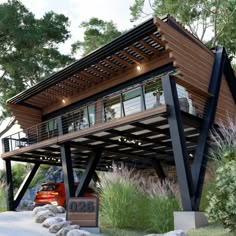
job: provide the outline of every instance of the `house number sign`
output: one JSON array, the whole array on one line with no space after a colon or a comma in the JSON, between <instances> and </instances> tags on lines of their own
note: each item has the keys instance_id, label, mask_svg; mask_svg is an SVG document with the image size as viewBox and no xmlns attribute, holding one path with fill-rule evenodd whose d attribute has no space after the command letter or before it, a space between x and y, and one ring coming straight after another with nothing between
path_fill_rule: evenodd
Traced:
<instances>
[{"instance_id":1,"label":"house number sign","mask_svg":"<svg viewBox=\"0 0 236 236\"><path fill-rule=\"evenodd\" d=\"M68 203L67 212L67 219L73 223L71 224L77 224L81 226L88 227L97 227L98 225L98 198L94 197L82 197L78 198L70 198Z\"/></svg>"}]
</instances>

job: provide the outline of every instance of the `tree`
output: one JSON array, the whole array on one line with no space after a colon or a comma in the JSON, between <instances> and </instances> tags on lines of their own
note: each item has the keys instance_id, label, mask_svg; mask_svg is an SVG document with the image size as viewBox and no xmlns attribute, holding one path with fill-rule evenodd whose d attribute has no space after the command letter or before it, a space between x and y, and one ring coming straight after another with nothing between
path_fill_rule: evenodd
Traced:
<instances>
[{"instance_id":1,"label":"tree","mask_svg":"<svg viewBox=\"0 0 236 236\"><path fill-rule=\"evenodd\" d=\"M114 39L115 38L121 35L121 33L117 28L115 24L111 21L107 22L99 19L97 18L92 18L88 21L84 21L80 26L81 27L85 30L84 33L84 41L79 41L75 42L72 46L72 53L76 53L79 49L81 51L83 56L84 56L102 46L108 43Z\"/></svg>"},{"instance_id":2,"label":"tree","mask_svg":"<svg viewBox=\"0 0 236 236\"><path fill-rule=\"evenodd\" d=\"M72 58L66 55L62 55L58 50L59 43L63 43L70 37L69 26L69 22L68 18L61 14L57 14L53 12L48 12L41 19L36 19L33 13L30 12L22 3L17 0L8 0L7 3L0 4L0 103L2 107L0 125L6 117L11 116L6 106L6 100L33 85L41 80L56 70L72 62ZM6 126L7 130L15 123L14 119L10 119L10 123ZM0 134L0 136L7 131L4 129Z\"/></svg>"},{"instance_id":3,"label":"tree","mask_svg":"<svg viewBox=\"0 0 236 236\"><path fill-rule=\"evenodd\" d=\"M236 19L236 0L226 0L222 1L218 0L154 0L152 1L148 0L149 5L150 13L158 16L162 16L166 14L170 14L174 16L179 21L183 24L198 38L209 46L213 47L218 44L224 45L233 58L236 56L236 33L235 29ZM143 0L135 0L133 5L130 8L132 18L133 22L149 14L144 12L146 5L147 1Z\"/></svg>"}]
</instances>

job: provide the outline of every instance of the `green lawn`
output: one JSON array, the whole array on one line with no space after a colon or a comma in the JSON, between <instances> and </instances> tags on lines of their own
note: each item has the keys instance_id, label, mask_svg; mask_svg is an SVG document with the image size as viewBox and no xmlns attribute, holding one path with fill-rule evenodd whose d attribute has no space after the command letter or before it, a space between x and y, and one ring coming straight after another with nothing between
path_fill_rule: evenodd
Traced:
<instances>
[{"instance_id":1,"label":"green lawn","mask_svg":"<svg viewBox=\"0 0 236 236\"><path fill-rule=\"evenodd\" d=\"M218 225L210 225L208 226L203 228L192 230L191 229L188 233L189 236L236 236L236 233L228 233L222 226ZM143 236L149 233L149 232L140 231L136 231L123 229L118 229L104 228L103 230L102 228L102 233L106 236Z\"/></svg>"}]
</instances>

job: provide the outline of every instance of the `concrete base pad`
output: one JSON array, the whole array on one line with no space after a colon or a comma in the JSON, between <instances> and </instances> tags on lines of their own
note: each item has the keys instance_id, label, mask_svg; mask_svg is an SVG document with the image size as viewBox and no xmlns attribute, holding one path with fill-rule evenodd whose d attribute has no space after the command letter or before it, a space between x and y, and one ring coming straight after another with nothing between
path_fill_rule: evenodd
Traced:
<instances>
[{"instance_id":1,"label":"concrete base pad","mask_svg":"<svg viewBox=\"0 0 236 236\"><path fill-rule=\"evenodd\" d=\"M82 227L79 229L85 230L91 233L96 234L100 234L101 232L100 228L98 227Z\"/></svg>"},{"instance_id":2,"label":"concrete base pad","mask_svg":"<svg viewBox=\"0 0 236 236\"><path fill-rule=\"evenodd\" d=\"M193 212L195 211L187 212L181 211L179 212L174 212L174 227L176 230L179 229L186 230L193 229L206 226L208 225L208 221L207 218L203 212Z\"/></svg>"}]
</instances>

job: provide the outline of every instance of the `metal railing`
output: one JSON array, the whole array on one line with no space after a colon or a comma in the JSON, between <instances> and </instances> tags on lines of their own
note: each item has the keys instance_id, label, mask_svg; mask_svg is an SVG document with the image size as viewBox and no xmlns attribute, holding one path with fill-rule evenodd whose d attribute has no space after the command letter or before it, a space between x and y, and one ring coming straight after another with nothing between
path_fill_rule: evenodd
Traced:
<instances>
[{"instance_id":1,"label":"metal railing","mask_svg":"<svg viewBox=\"0 0 236 236\"><path fill-rule=\"evenodd\" d=\"M27 146L72 132L88 128L97 124L106 122L136 113L140 112L165 104L164 96L160 78L155 78L128 88L101 99L96 102L88 104L84 106L64 114L60 116L44 122L32 127L4 138L3 141L5 152L12 151ZM177 89L180 107L181 110L196 116L203 117L205 110L207 98L189 89L177 84Z\"/></svg>"}]
</instances>

